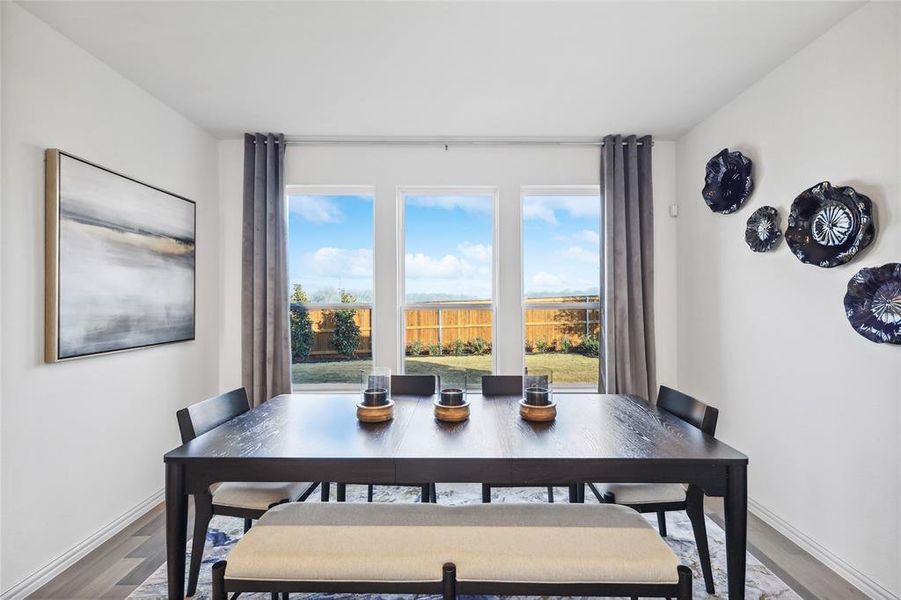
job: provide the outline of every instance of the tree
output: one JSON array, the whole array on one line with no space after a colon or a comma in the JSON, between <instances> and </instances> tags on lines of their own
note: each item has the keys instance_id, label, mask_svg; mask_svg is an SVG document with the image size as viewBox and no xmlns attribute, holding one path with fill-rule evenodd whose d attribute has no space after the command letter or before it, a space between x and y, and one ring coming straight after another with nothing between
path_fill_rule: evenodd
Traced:
<instances>
[{"instance_id":1,"label":"tree","mask_svg":"<svg viewBox=\"0 0 901 600\"><path fill-rule=\"evenodd\" d=\"M308 311L304 304L310 300L300 284L295 284L293 293L291 296L290 319L291 350L292 354L292 363L299 363L308 359L314 343L314 336L311 319Z\"/></svg>"},{"instance_id":2,"label":"tree","mask_svg":"<svg viewBox=\"0 0 901 600\"><path fill-rule=\"evenodd\" d=\"M330 342L337 352L348 359L354 358L356 352L360 345L362 337L360 327L355 323L356 309L340 309L335 311L335 326L331 337ZM356 296L344 290L340 290L341 303L348 304L357 302Z\"/></svg>"}]
</instances>

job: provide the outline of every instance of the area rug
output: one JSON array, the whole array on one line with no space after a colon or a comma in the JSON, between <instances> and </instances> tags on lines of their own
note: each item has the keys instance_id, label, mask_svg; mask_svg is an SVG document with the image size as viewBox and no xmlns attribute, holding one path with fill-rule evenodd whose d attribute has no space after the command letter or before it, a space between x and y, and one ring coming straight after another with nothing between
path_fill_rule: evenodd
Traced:
<instances>
[{"instance_id":1,"label":"area rug","mask_svg":"<svg viewBox=\"0 0 901 600\"><path fill-rule=\"evenodd\" d=\"M723 530L708 518L707 523L709 545L717 595L713 596L706 595L690 522L684 512L667 513L668 536L666 540L683 563L693 570L694 598L726 598L727 583L726 572L725 535ZM210 525L197 593L194 598L198 600L210 599L212 564L227 557L230 549L242 535L243 523L241 519L215 516ZM801 598L753 556L748 553L747 570L746 597L760 600ZM449 505L481 502L481 486L469 484L438 485L438 502ZM542 488L493 489L492 502L547 502L546 490ZM166 569L164 564L128 597L139 599L166 599ZM377 486L375 496L376 502L415 502L419 500L419 488ZM394 595L373 595L359 596L332 594L291 594L292 600L399 600L413 597ZM347 502L365 502L365 486L348 486ZM556 501L568 501L568 490L563 487L556 490ZM241 595L248 600L269 600L269 594ZM645 515L656 529L656 514ZM319 502L318 492L308 501ZM594 497L588 497L585 502L595 502ZM551 545L548 552L554 552Z\"/></svg>"}]
</instances>

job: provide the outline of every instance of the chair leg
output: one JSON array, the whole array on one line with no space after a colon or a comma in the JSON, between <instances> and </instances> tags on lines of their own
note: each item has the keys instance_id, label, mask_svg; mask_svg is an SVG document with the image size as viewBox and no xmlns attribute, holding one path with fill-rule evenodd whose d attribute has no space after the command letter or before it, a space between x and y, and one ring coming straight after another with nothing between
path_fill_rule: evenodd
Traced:
<instances>
[{"instance_id":1,"label":"chair leg","mask_svg":"<svg viewBox=\"0 0 901 600\"><path fill-rule=\"evenodd\" d=\"M429 483L430 501L432 503L437 503L437 487L435 483L431 483L430 485Z\"/></svg>"},{"instance_id":2,"label":"chair leg","mask_svg":"<svg viewBox=\"0 0 901 600\"><path fill-rule=\"evenodd\" d=\"M713 595L715 591L711 565L703 506L704 497L703 490L690 484L686 494L686 512L691 522L693 530L707 593Z\"/></svg>"},{"instance_id":3,"label":"chair leg","mask_svg":"<svg viewBox=\"0 0 901 600\"><path fill-rule=\"evenodd\" d=\"M226 565L226 561L217 561L212 567L212 596L211 600L228 600L228 596L224 589L224 576Z\"/></svg>"},{"instance_id":4,"label":"chair leg","mask_svg":"<svg viewBox=\"0 0 901 600\"><path fill-rule=\"evenodd\" d=\"M420 502L425 503L431 503L431 488L429 484L422 484L420 487Z\"/></svg>"},{"instance_id":5,"label":"chair leg","mask_svg":"<svg viewBox=\"0 0 901 600\"><path fill-rule=\"evenodd\" d=\"M665 511L658 511L657 514L659 532L662 537L667 537L666 522Z\"/></svg>"},{"instance_id":6,"label":"chair leg","mask_svg":"<svg viewBox=\"0 0 901 600\"><path fill-rule=\"evenodd\" d=\"M456 600L456 572L455 565L451 563L447 563L443 565L442 592L443 600Z\"/></svg>"},{"instance_id":7,"label":"chair leg","mask_svg":"<svg viewBox=\"0 0 901 600\"><path fill-rule=\"evenodd\" d=\"M550 503L554 503L554 489L552 486L548 486L547 488L548 502Z\"/></svg>"},{"instance_id":8,"label":"chair leg","mask_svg":"<svg viewBox=\"0 0 901 600\"><path fill-rule=\"evenodd\" d=\"M212 502L209 494L194 494L195 513L194 530L192 542L191 559L189 567L189 574L186 592L188 596L195 596L205 545L205 541L209 523L212 517Z\"/></svg>"},{"instance_id":9,"label":"chair leg","mask_svg":"<svg viewBox=\"0 0 901 600\"><path fill-rule=\"evenodd\" d=\"M271 600L279 600L279 593L277 592L272 592L271 595Z\"/></svg>"},{"instance_id":10,"label":"chair leg","mask_svg":"<svg viewBox=\"0 0 901 600\"><path fill-rule=\"evenodd\" d=\"M483 483L482 486L482 503L491 503L491 485Z\"/></svg>"},{"instance_id":11,"label":"chair leg","mask_svg":"<svg viewBox=\"0 0 901 600\"><path fill-rule=\"evenodd\" d=\"M373 502L374 498L374 485L372 484L368 484L367 487L367 502Z\"/></svg>"},{"instance_id":12,"label":"chair leg","mask_svg":"<svg viewBox=\"0 0 901 600\"><path fill-rule=\"evenodd\" d=\"M339 502L345 502L346 498L346 483L336 483L336 500Z\"/></svg>"},{"instance_id":13,"label":"chair leg","mask_svg":"<svg viewBox=\"0 0 901 600\"><path fill-rule=\"evenodd\" d=\"M693 596L692 583L692 571L686 566L680 564L677 568L678 574L678 600L691 600Z\"/></svg>"},{"instance_id":14,"label":"chair leg","mask_svg":"<svg viewBox=\"0 0 901 600\"><path fill-rule=\"evenodd\" d=\"M320 498L321 502L328 502L330 497L330 482L321 482L321 487L320 485L321 491Z\"/></svg>"}]
</instances>

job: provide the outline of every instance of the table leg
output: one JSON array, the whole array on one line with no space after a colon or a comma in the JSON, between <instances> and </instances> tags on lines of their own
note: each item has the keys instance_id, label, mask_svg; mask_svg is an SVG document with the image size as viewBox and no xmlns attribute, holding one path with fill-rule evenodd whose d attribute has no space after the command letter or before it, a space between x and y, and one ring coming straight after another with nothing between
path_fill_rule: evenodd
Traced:
<instances>
[{"instance_id":1,"label":"table leg","mask_svg":"<svg viewBox=\"0 0 901 600\"><path fill-rule=\"evenodd\" d=\"M747 533L747 464L729 466L727 470L727 489L724 503L728 585L728 596L730 600L743 600L745 591Z\"/></svg>"},{"instance_id":2,"label":"table leg","mask_svg":"<svg viewBox=\"0 0 901 600\"><path fill-rule=\"evenodd\" d=\"M168 600L184 600L187 521L187 497L185 493L184 465L172 463L166 463L166 536L167 558Z\"/></svg>"}]
</instances>

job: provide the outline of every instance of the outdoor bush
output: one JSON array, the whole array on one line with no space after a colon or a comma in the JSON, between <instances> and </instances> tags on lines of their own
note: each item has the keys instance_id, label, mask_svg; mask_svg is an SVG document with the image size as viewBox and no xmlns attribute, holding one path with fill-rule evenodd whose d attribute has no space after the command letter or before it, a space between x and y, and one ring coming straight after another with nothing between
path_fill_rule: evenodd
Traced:
<instances>
[{"instance_id":1,"label":"outdoor bush","mask_svg":"<svg viewBox=\"0 0 901 600\"><path fill-rule=\"evenodd\" d=\"M543 338L538 338L535 343L535 348L537 352L542 353L547 353L550 349L550 344Z\"/></svg>"},{"instance_id":2,"label":"outdoor bush","mask_svg":"<svg viewBox=\"0 0 901 600\"><path fill-rule=\"evenodd\" d=\"M466 352L466 346L462 339L456 339L449 343L445 345L445 354L456 356L463 356Z\"/></svg>"},{"instance_id":3,"label":"outdoor bush","mask_svg":"<svg viewBox=\"0 0 901 600\"><path fill-rule=\"evenodd\" d=\"M528 353L532 353L534 350L534 345L530 340L526 340L525 345L525 351Z\"/></svg>"},{"instance_id":4,"label":"outdoor bush","mask_svg":"<svg viewBox=\"0 0 901 600\"><path fill-rule=\"evenodd\" d=\"M302 362L308 359L313 347L314 339L314 335L312 327L312 320L307 309L301 304L292 302L290 310L290 331L291 341L292 363L297 363Z\"/></svg>"},{"instance_id":5,"label":"outdoor bush","mask_svg":"<svg viewBox=\"0 0 901 600\"><path fill-rule=\"evenodd\" d=\"M465 343L465 350L467 354L477 355L481 355L490 353L491 349L490 343L480 337L476 337L475 339L469 340Z\"/></svg>"},{"instance_id":6,"label":"outdoor bush","mask_svg":"<svg viewBox=\"0 0 901 600\"><path fill-rule=\"evenodd\" d=\"M572 341L569 337L564 337L561 341L560 347L561 351L565 353L569 353L573 352L574 345Z\"/></svg>"},{"instance_id":7,"label":"outdoor bush","mask_svg":"<svg viewBox=\"0 0 901 600\"><path fill-rule=\"evenodd\" d=\"M410 356L423 356L426 352L426 346L419 340L415 340L406 346L406 354Z\"/></svg>"},{"instance_id":8,"label":"outdoor bush","mask_svg":"<svg viewBox=\"0 0 901 600\"><path fill-rule=\"evenodd\" d=\"M599 339L595 337L586 336L576 348L577 352L586 356L595 357L599 356Z\"/></svg>"},{"instance_id":9,"label":"outdoor bush","mask_svg":"<svg viewBox=\"0 0 901 600\"><path fill-rule=\"evenodd\" d=\"M433 344L428 346L428 354L431 356L440 356L443 354L441 346L438 344Z\"/></svg>"},{"instance_id":10,"label":"outdoor bush","mask_svg":"<svg viewBox=\"0 0 901 600\"><path fill-rule=\"evenodd\" d=\"M355 323L356 310L352 309L340 309L335 311L335 325L334 330L330 338L330 342L338 353L347 358L354 358L356 352L361 342L362 337L360 327ZM356 302L356 298L351 294L341 290L341 303L352 303Z\"/></svg>"}]
</instances>

